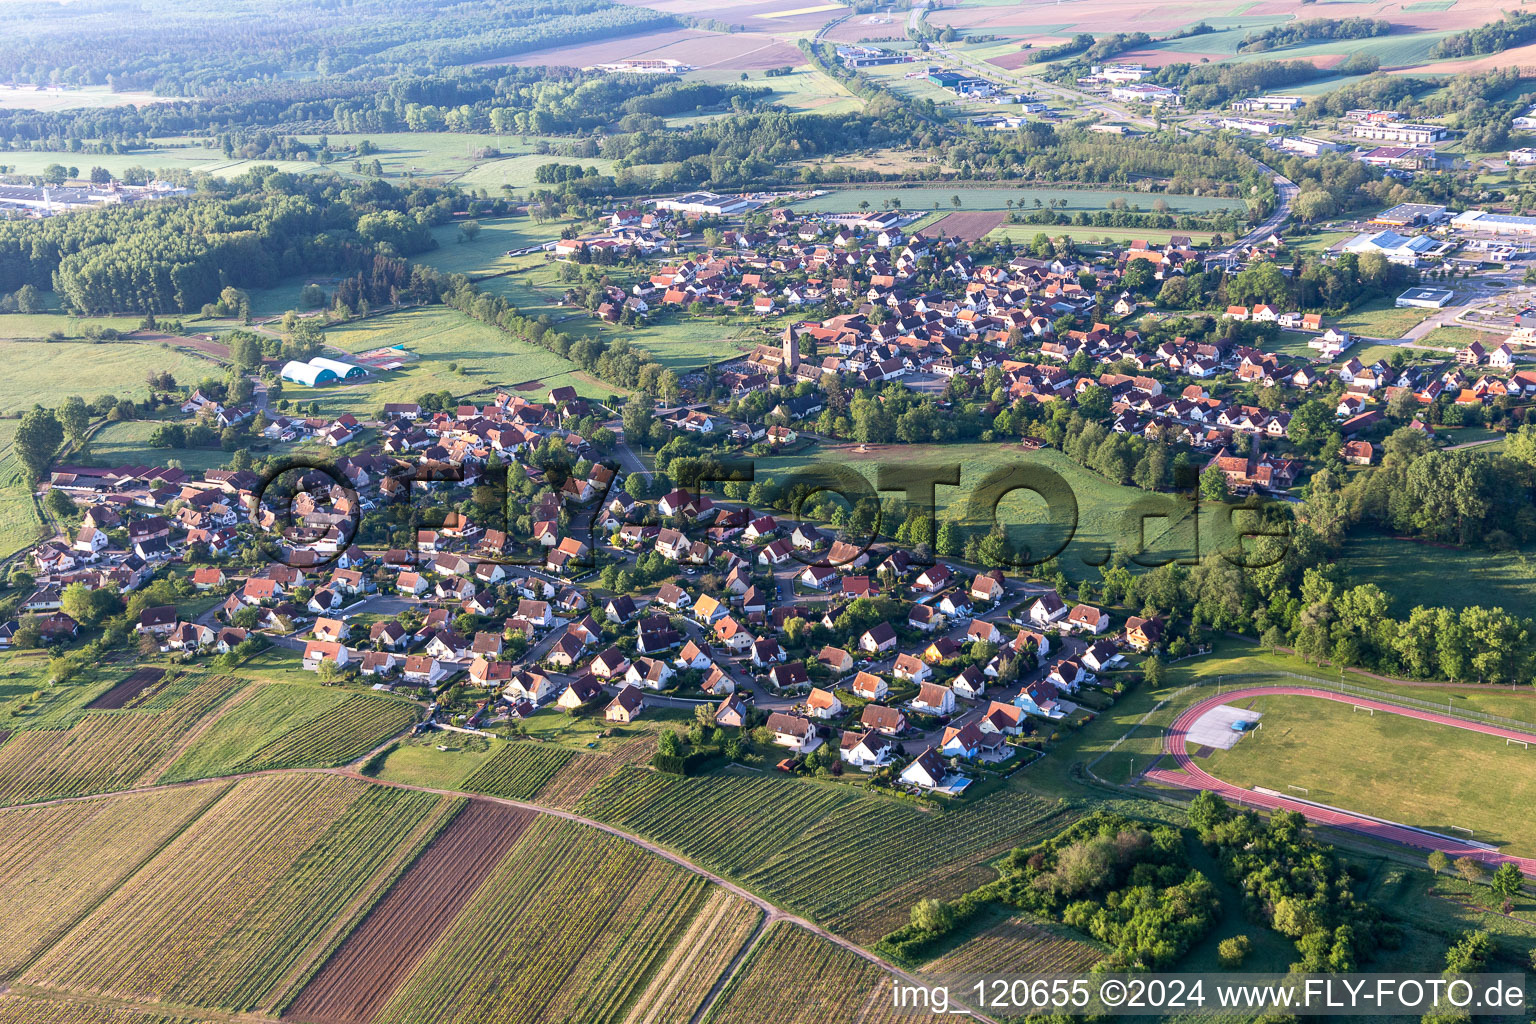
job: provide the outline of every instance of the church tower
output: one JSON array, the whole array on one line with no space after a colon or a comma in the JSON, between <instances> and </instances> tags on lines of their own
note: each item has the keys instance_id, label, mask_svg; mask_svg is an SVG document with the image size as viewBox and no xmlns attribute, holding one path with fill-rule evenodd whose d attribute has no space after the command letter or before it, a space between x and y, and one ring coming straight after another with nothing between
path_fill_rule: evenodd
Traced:
<instances>
[{"instance_id":1,"label":"church tower","mask_svg":"<svg viewBox=\"0 0 1536 1024\"><path fill-rule=\"evenodd\" d=\"M797 368L800 360L797 340L793 326L786 326L783 334L782 351L783 355L781 367L785 373L793 374Z\"/></svg>"}]
</instances>

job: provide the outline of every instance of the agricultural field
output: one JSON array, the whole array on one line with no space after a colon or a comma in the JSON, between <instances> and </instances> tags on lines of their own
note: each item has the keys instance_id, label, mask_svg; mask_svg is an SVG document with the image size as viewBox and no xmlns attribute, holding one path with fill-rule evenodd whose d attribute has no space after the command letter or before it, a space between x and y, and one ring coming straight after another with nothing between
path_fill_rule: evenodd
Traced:
<instances>
[{"instance_id":1,"label":"agricultural field","mask_svg":"<svg viewBox=\"0 0 1536 1024\"><path fill-rule=\"evenodd\" d=\"M1124 244L1134 240L1142 240L1154 244L1167 244L1173 235L1188 237L1197 246L1208 244L1215 235L1211 232L1132 228L1070 227L1023 224L1003 224L988 233L987 240L1004 239L1019 244L1029 244L1042 231L1054 239L1067 235L1080 246L1101 244L1107 242Z\"/></svg>"},{"instance_id":2,"label":"agricultural field","mask_svg":"<svg viewBox=\"0 0 1536 1024\"><path fill-rule=\"evenodd\" d=\"M178 382L196 382L204 377L221 375L215 362L173 349L125 341L111 343L0 341L0 361L9 369L0 385L0 414L17 414L39 403L57 403L63 396L78 395L89 401L106 394L143 399L150 393L144 379L149 372L169 371ZM0 316L0 329L7 320L40 319ZM66 318L41 317L48 320Z\"/></svg>"},{"instance_id":3,"label":"agricultural field","mask_svg":"<svg viewBox=\"0 0 1536 1024\"><path fill-rule=\"evenodd\" d=\"M579 824L546 817L530 826L374 1020L375 1024L461 1024L489 1020L507 1024L554 1020L608 1020L644 1010L639 1000L652 993L647 982L666 967L674 949L690 931L695 917L708 909L714 888L705 880L624 840ZM530 865L548 866L548 870L529 870Z\"/></svg>"},{"instance_id":4,"label":"agricultural field","mask_svg":"<svg viewBox=\"0 0 1536 1024\"><path fill-rule=\"evenodd\" d=\"M270 684L260 687L224 713L174 762L160 781L166 783L221 774L277 768L329 766L353 761L390 736L409 726L416 718L416 706L400 699L376 694L348 693L341 689L299 685Z\"/></svg>"},{"instance_id":5,"label":"agricultural field","mask_svg":"<svg viewBox=\"0 0 1536 1024\"><path fill-rule=\"evenodd\" d=\"M727 775L688 779L630 769L613 774L593 787L577 806L584 814L640 834L759 890L780 904L800 908L823 919L847 912L914 873L984 850L1021 844L1066 825L1065 807L1016 792L993 793L980 803L937 812L920 810L910 804L864 794L846 787L767 777ZM872 861L893 866L879 876L859 868Z\"/></svg>"},{"instance_id":6,"label":"agricultural field","mask_svg":"<svg viewBox=\"0 0 1536 1024\"><path fill-rule=\"evenodd\" d=\"M27 984L133 1000L270 1012L285 993L447 821L453 803L443 798L326 775L269 776L241 782L22 973Z\"/></svg>"},{"instance_id":7,"label":"agricultural field","mask_svg":"<svg viewBox=\"0 0 1536 1024\"><path fill-rule=\"evenodd\" d=\"M900 200L901 208L906 211L1007 210L1009 200L1018 208L1032 211L1036 198L1048 207L1051 202L1067 201L1066 212L1105 210L1111 201L1119 200L1148 212L1159 199L1167 203L1171 213L1196 213L1243 208L1242 201L1220 197L1090 189L1064 189L981 187L958 184L952 187L902 188L857 187L833 190L824 195L790 204L792 208L805 212L850 212L858 210L860 202L867 202L872 209L878 209L891 200ZM956 208L951 200L958 195L961 205Z\"/></svg>"},{"instance_id":8,"label":"agricultural field","mask_svg":"<svg viewBox=\"0 0 1536 1024\"><path fill-rule=\"evenodd\" d=\"M131 1006L107 1004L36 994L25 994L13 991L0 994L0 1024L201 1024L191 1018L144 1010Z\"/></svg>"},{"instance_id":9,"label":"agricultural field","mask_svg":"<svg viewBox=\"0 0 1536 1024\"><path fill-rule=\"evenodd\" d=\"M1142 515L1158 517L1145 520L1145 561L1187 556L1194 548L1191 506L1168 494L1153 494L1113 483L1049 448L1026 452L1017 444L980 442L934 445L834 445L814 447L798 454L755 459L756 480L771 478L783 485L796 468L824 463L850 467L874 483L881 465L897 462L938 466L960 465L959 487L938 486L936 496L938 520L954 520L967 531L986 532L994 520L1003 524L1016 548L1037 551L1036 558L1065 546L1061 558L1070 576L1078 564L1096 564L1107 552L1121 551L1129 557L1142 549ZM1064 512L1058 517L1050 514L1045 500L1029 491L1001 492L1001 482L987 489L981 485L994 474L1019 473L1021 480L1038 470L1053 472L1065 481L1076 502L1076 523ZM1207 550L1219 547L1210 515L1199 526Z\"/></svg>"},{"instance_id":10,"label":"agricultural field","mask_svg":"<svg viewBox=\"0 0 1536 1024\"><path fill-rule=\"evenodd\" d=\"M1246 787L1260 786L1284 791L1289 785L1304 788L1307 798L1445 834L1471 828L1477 841L1493 843L1506 853L1528 856L1536 854L1536 838L1515 824L1526 820L1521 810L1536 798L1536 765L1530 752L1495 737L1384 712L1369 715L1337 702L1300 696L1277 695L1253 698L1242 705L1263 713L1263 728L1242 739L1231 751L1215 751L1201 767L1225 781Z\"/></svg>"},{"instance_id":11,"label":"agricultural field","mask_svg":"<svg viewBox=\"0 0 1536 1024\"><path fill-rule=\"evenodd\" d=\"M890 992L892 976L875 964L829 942L796 925L778 921L765 934L705 1018L706 1024L760 1024L768 1020L790 1024L893 1024L900 1021L926 1024L946 1018L907 1010L895 1010Z\"/></svg>"},{"instance_id":12,"label":"agricultural field","mask_svg":"<svg viewBox=\"0 0 1536 1024\"><path fill-rule=\"evenodd\" d=\"M1014 918L1010 918L990 927L953 950L927 963L921 972L928 976L993 974L1003 976L1034 973L1072 975L1085 972L1104 956L1099 949L1082 939L1059 934L1050 927Z\"/></svg>"},{"instance_id":13,"label":"agricultural field","mask_svg":"<svg viewBox=\"0 0 1536 1024\"><path fill-rule=\"evenodd\" d=\"M541 744L514 742L502 746L492 758L465 780L462 787L467 791L520 800L529 800L574 757L584 756L566 748Z\"/></svg>"},{"instance_id":14,"label":"agricultural field","mask_svg":"<svg viewBox=\"0 0 1536 1024\"><path fill-rule=\"evenodd\" d=\"M558 240L563 223L551 220L541 225L529 217L477 218L481 228L472 240L462 240L459 223L448 223L432 229L439 248L412 258L412 262L430 266L447 273L460 273L477 278L544 263L544 254L508 258L507 252Z\"/></svg>"},{"instance_id":15,"label":"agricultural field","mask_svg":"<svg viewBox=\"0 0 1536 1024\"><path fill-rule=\"evenodd\" d=\"M0 884L5 912L0 915L0 970L7 978L59 939L75 922L159 851L164 844L224 794L226 786L212 784L182 790L149 792L39 807L0 810L0 844L5 852L0 861Z\"/></svg>"},{"instance_id":16,"label":"agricultural field","mask_svg":"<svg viewBox=\"0 0 1536 1024\"><path fill-rule=\"evenodd\" d=\"M228 697L241 681L227 677L216 677L198 683L184 695L169 690L165 696L178 698L168 706L149 711L91 712L69 729L19 731L0 747L0 804L17 804L52 798L113 791L150 782L162 773L189 732Z\"/></svg>"},{"instance_id":17,"label":"agricultural field","mask_svg":"<svg viewBox=\"0 0 1536 1024\"><path fill-rule=\"evenodd\" d=\"M368 1024L454 918L535 817L533 812L513 810L482 801L473 801L446 827L284 1009L284 1018L323 1024Z\"/></svg>"}]
</instances>

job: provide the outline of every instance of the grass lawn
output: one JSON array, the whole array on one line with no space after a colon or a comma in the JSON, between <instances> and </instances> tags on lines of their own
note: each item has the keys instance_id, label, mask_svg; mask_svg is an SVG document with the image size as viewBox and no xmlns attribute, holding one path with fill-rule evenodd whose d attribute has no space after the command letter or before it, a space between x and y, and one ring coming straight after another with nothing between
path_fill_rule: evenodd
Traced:
<instances>
[{"instance_id":1,"label":"grass lawn","mask_svg":"<svg viewBox=\"0 0 1536 1024\"><path fill-rule=\"evenodd\" d=\"M501 218L477 219L482 228L472 241L460 241L459 223L443 224L432 230L440 248L414 257L412 261L433 267L447 273L461 273L474 278L527 266L532 262L543 262L543 256L513 258L505 256L506 252L558 239L562 225L558 220L538 224L530 217L507 217Z\"/></svg>"},{"instance_id":2,"label":"grass lawn","mask_svg":"<svg viewBox=\"0 0 1536 1024\"><path fill-rule=\"evenodd\" d=\"M445 789L458 789L466 778L476 770L505 744L463 734L438 731L423 737L403 740L397 748L390 752L376 776L381 779Z\"/></svg>"},{"instance_id":3,"label":"grass lawn","mask_svg":"<svg viewBox=\"0 0 1536 1024\"><path fill-rule=\"evenodd\" d=\"M1448 548L1377 534L1364 534L1350 537L1340 562L1348 569L1352 583L1376 583L1394 600L1394 613L1404 617L1414 606L1501 606L1514 615L1536 616L1536 589L1532 585L1532 561L1518 553L1496 553L1481 549Z\"/></svg>"},{"instance_id":4,"label":"grass lawn","mask_svg":"<svg viewBox=\"0 0 1536 1024\"><path fill-rule=\"evenodd\" d=\"M646 351L662 365L681 371L697 368L712 362L733 359L748 352L759 342L777 343L776 335L780 325L771 318L711 316L695 317L683 310L666 309L653 314L651 322L632 327L605 324L580 309L556 305L566 286L559 277L559 264L543 262L542 257L524 258L525 270L485 280L480 287L505 297L525 315L533 317L547 316L558 323L558 329L567 334L623 340Z\"/></svg>"},{"instance_id":5,"label":"grass lawn","mask_svg":"<svg viewBox=\"0 0 1536 1024\"><path fill-rule=\"evenodd\" d=\"M1308 343L1317 336L1310 333L1286 330L1280 330L1275 341L1265 341L1259 346L1262 351L1282 354L1305 359L1312 359L1317 353L1308 347Z\"/></svg>"},{"instance_id":6,"label":"grass lawn","mask_svg":"<svg viewBox=\"0 0 1536 1024\"><path fill-rule=\"evenodd\" d=\"M1383 298L1372 301L1333 320L1333 325L1359 335L1376 338L1395 339L1403 336L1407 331L1432 315L1435 311L1414 307L1396 308L1392 299Z\"/></svg>"},{"instance_id":7,"label":"grass lawn","mask_svg":"<svg viewBox=\"0 0 1536 1024\"><path fill-rule=\"evenodd\" d=\"M1310 255L1317 255L1327 250L1334 245L1353 237L1351 232L1322 232L1317 234L1300 237L1288 237L1285 241L1286 248L1298 252Z\"/></svg>"},{"instance_id":8,"label":"grass lawn","mask_svg":"<svg viewBox=\"0 0 1536 1024\"><path fill-rule=\"evenodd\" d=\"M0 420L0 557L6 557L29 546L46 536L49 532L41 517L26 478L24 469L16 455L13 442L19 420Z\"/></svg>"},{"instance_id":9,"label":"grass lawn","mask_svg":"<svg viewBox=\"0 0 1536 1024\"><path fill-rule=\"evenodd\" d=\"M1484 343L1485 347L1495 347L1503 340L1504 332L1483 331L1472 328L1457 326L1441 326L1435 328L1418 340L1418 344L1435 347L1463 349L1475 341Z\"/></svg>"},{"instance_id":10,"label":"grass lawn","mask_svg":"<svg viewBox=\"0 0 1536 1024\"><path fill-rule=\"evenodd\" d=\"M957 183L954 187L918 188L890 188L860 187L834 190L825 195L791 204L793 208L807 212L848 212L857 210L860 201L868 201L871 207L878 210L886 200L899 199L904 210L939 210L954 212L951 197L957 195L961 198L960 210L1006 210L1008 200L1031 210L1036 198L1047 204L1052 200L1067 200L1066 212L1103 210L1111 200L1118 199L1149 213L1158 199L1165 200L1172 212L1203 212L1242 208L1242 201L1218 197L1087 189L1005 188L993 186L975 187ZM1086 235L1095 233L1096 229L1082 227L1078 232Z\"/></svg>"},{"instance_id":11,"label":"grass lawn","mask_svg":"<svg viewBox=\"0 0 1536 1024\"><path fill-rule=\"evenodd\" d=\"M1283 791L1289 786L1306 787L1308 798L1442 833L1454 833L1452 826L1473 829L1477 840L1496 843L1508 853L1536 854L1536 837L1521 827L1536 796L1536 763L1531 752L1493 737L1391 714L1364 714L1332 701L1284 695L1258 698L1244 704L1264 713L1262 728L1241 739L1231 751L1215 751L1202 765L1211 774L1245 787L1262 786Z\"/></svg>"},{"instance_id":12,"label":"grass lawn","mask_svg":"<svg viewBox=\"0 0 1536 1024\"><path fill-rule=\"evenodd\" d=\"M1085 569L1113 549L1130 555L1140 550L1141 514L1163 516L1145 521L1147 562L1189 556L1193 547L1193 521L1188 505L1173 497L1115 485L1048 448L1028 453L1015 444L975 443L940 445L871 446L862 453L853 444L811 448L795 455L756 459L756 479L772 477L785 484L794 468L824 463L849 466L874 482L881 465L959 465L960 485L936 488L939 520L954 520L969 530L984 532L992 525L992 502L998 491L987 492L981 486L990 474L1016 467L1037 467L1053 471L1065 480L1076 498L1076 530L1066 518L1053 521L1042 498L1021 489L1004 495L996 505L996 520L1004 525L1016 547L1029 546L1041 555L1068 541L1060 559L1063 570L1074 579L1097 572ZM1212 544L1213 515L1200 525L1205 544Z\"/></svg>"},{"instance_id":13,"label":"grass lawn","mask_svg":"<svg viewBox=\"0 0 1536 1024\"><path fill-rule=\"evenodd\" d=\"M35 404L57 405L67 395L78 395L88 401L105 394L138 398L149 396L145 378L150 371L168 371L180 382L195 382L207 376L220 376L218 363L180 350L130 342L109 343L0 341L0 362L7 366L6 378L0 382L0 413L16 413L30 408Z\"/></svg>"},{"instance_id":14,"label":"grass lawn","mask_svg":"<svg viewBox=\"0 0 1536 1024\"><path fill-rule=\"evenodd\" d=\"M135 420L110 423L99 429L92 442L91 449L95 457L110 465L162 465L174 459L184 470L200 472L225 466L231 455L220 448L175 449L151 447L148 440L154 431L169 420Z\"/></svg>"},{"instance_id":15,"label":"grass lawn","mask_svg":"<svg viewBox=\"0 0 1536 1024\"><path fill-rule=\"evenodd\" d=\"M205 777L227 772L280 736L336 707L349 695L341 688L299 684L273 684L262 688L224 714L173 763L159 781L165 783Z\"/></svg>"},{"instance_id":16,"label":"grass lawn","mask_svg":"<svg viewBox=\"0 0 1536 1024\"><path fill-rule=\"evenodd\" d=\"M54 331L61 331L66 339L84 338L84 328L89 325L105 328L112 328L122 332L133 331L139 326L140 320L127 317L102 316L96 317L80 317L59 313L39 313L31 314L14 313L0 315L0 340L35 339L44 339Z\"/></svg>"},{"instance_id":17,"label":"grass lawn","mask_svg":"<svg viewBox=\"0 0 1536 1024\"><path fill-rule=\"evenodd\" d=\"M337 415L346 411L368 416L388 402L414 401L422 393L446 390L462 396L523 384L530 400L554 387L572 385L585 397L604 398L616 389L576 369L573 364L538 346L517 340L454 310L437 306L396 311L331 327L324 334L327 344L346 353L359 353L382 347L400 346L419 358L403 367L357 384L307 388L289 383L283 396L290 401L319 402L324 415Z\"/></svg>"}]
</instances>

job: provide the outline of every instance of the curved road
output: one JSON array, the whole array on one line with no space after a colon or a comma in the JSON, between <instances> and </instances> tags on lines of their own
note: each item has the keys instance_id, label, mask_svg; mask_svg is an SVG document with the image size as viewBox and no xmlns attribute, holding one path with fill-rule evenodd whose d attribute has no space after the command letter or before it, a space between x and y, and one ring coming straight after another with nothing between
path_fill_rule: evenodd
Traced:
<instances>
[{"instance_id":1,"label":"curved road","mask_svg":"<svg viewBox=\"0 0 1536 1024\"><path fill-rule=\"evenodd\" d=\"M1378 839L1426 850L1439 850L1454 858L1466 856L1494 865L1512 861L1526 875L1536 875L1536 859L1503 855L1470 843L1356 813L1256 792L1221 780L1204 771L1187 752L1188 731L1197 720L1213 708L1248 697L1282 695L1307 696L1385 712L1501 738L1536 743L1536 733L1491 725L1375 700L1306 687L1281 685L1244 687L1201 700L1177 715L1165 738L1165 751L1185 774L1160 768L1146 773L1146 778L1187 789L1208 790L1247 805L1298 812L1314 823L1335 827Z\"/></svg>"}]
</instances>

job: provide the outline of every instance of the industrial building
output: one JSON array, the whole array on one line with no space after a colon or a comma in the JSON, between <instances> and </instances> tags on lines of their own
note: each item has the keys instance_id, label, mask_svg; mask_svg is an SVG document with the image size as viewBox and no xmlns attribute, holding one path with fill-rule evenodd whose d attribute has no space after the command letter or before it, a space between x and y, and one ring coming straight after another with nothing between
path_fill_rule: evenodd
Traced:
<instances>
[{"instance_id":1,"label":"industrial building","mask_svg":"<svg viewBox=\"0 0 1536 1024\"><path fill-rule=\"evenodd\" d=\"M1454 230L1467 232L1521 235L1536 235L1536 217L1492 213L1480 210L1469 210L1452 218L1451 226Z\"/></svg>"},{"instance_id":2,"label":"industrial building","mask_svg":"<svg viewBox=\"0 0 1536 1024\"><path fill-rule=\"evenodd\" d=\"M1447 129L1438 125L1366 122L1354 125L1351 132L1355 138L1389 142L1407 143L1411 145L1424 145L1447 138L1449 133Z\"/></svg>"}]
</instances>

